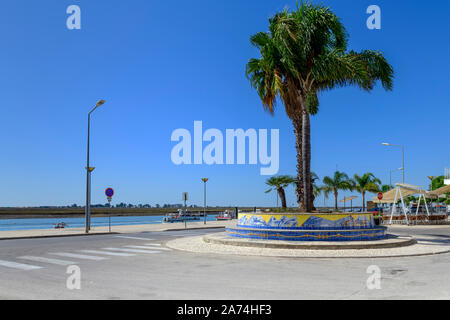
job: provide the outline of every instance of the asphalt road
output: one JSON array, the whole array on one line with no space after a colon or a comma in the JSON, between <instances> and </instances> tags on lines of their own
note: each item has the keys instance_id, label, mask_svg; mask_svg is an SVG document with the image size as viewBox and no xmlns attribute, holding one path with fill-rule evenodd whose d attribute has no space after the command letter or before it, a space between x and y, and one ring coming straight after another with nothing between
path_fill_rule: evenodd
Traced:
<instances>
[{"instance_id":1,"label":"asphalt road","mask_svg":"<svg viewBox=\"0 0 450 320\"><path fill-rule=\"evenodd\" d=\"M416 257L369 259L310 259L253 257L188 253L165 248L164 244L168 239L214 232L218 230L193 230L189 231L149 232L135 234L105 235L13 240L0 240L0 299L442 299L450 299L450 254ZM440 228L412 227L405 232L419 237L423 234L433 234L450 246L450 225ZM367 282L370 275L367 270L373 264L381 270L380 289L368 289ZM67 283L69 278L69 287L77 283L74 279L76 273L67 273L68 269L72 272L79 267L81 289L69 289ZM403 228L398 234L404 234Z\"/></svg>"}]
</instances>

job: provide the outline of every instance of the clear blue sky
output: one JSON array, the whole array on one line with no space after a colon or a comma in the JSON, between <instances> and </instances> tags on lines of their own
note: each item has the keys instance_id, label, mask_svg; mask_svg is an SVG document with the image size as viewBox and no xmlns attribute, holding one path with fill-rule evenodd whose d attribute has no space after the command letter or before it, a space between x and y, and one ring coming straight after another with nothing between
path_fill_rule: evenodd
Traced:
<instances>
[{"instance_id":1,"label":"clear blue sky","mask_svg":"<svg viewBox=\"0 0 450 320\"><path fill-rule=\"evenodd\" d=\"M5 0L0 3L0 135L0 206L18 206L83 204L85 195L85 172L87 113L100 97L108 101L92 115L91 164L96 167L92 179L92 203L105 203L104 189L109 186L117 190L113 202L142 203L180 203L182 191L190 191L191 203L203 204L202 176L208 177L208 203L212 205L275 205L275 193L265 194L265 176L259 176L259 166L175 166L170 159L172 130L179 128L192 129L194 120L202 120L204 128L268 128L280 129L280 174L295 174L295 154L293 128L282 107L272 116L264 112L258 97L245 77L245 65L249 58L259 56L249 42L249 35L268 29L268 17L287 6L295 8L295 1L213 1L209 0L175 1L131 0L127 1ZM385 183L389 183L389 170L401 167L401 150L380 146L383 141L406 145L406 182L428 187L427 175L441 175L450 163L449 133L450 99L450 52L448 19L450 4L448 0L425 2L416 0L384 1L324 0L341 19L349 32L351 50L374 49L383 51L395 70L394 92L385 92L379 87L369 94L354 88L339 89L320 95L320 113L312 119L312 168L319 176L332 175L336 168L349 174L372 172ZM382 12L382 30L367 30L365 9L372 4L380 5ZM68 30L66 8L73 3L81 7L82 30ZM295 202L294 189L290 187L287 194L289 206ZM401 172L393 173L394 182L401 181Z\"/></svg>"}]
</instances>

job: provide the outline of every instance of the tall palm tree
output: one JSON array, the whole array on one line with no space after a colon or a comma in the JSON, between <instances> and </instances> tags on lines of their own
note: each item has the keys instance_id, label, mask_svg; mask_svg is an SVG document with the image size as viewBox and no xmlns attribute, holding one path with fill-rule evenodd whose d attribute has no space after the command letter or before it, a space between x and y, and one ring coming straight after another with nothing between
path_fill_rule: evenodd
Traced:
<instances>
[{"instance_id":1,"label":"tall palm tree","mask_svg":"<svg viewBox=\"0 0 450 320\"><path fill-rule=\"evenodd\" d=\"M354 190L358 191L362 196L363 207L363 211L365 211L365 193L368 192L380 192L381 189L379 185L381 184L381 180L377 178L371 173L366 173L361 176L357 175L359 174L354 174L353 181L354 179Z\"/></svg>"},{"instance_id":2,"label":"tall palm tree","mask_svg":"<svg viewBox=\"0 0 450 320\"><path fill-rule=\"evenodd\" d=\"M292 177L287 175L284 175L280 176L274 176L266 180L266 184L272 187L264 193L268 193L274 190L276 190L277 191L281 201L282 207L282 208L286 208L287 207L286 202L286 198L284 188L285 188L296 180Z\"/></svg>"},{"instance_id":3,"label":"tall palm tree","mask_svg":"<svg viewBox=\"0 0 450 320\"><path fill-rule=\"evenodd\" d=\"M324 187L324 192L328 193L332 192L334 194L335 200L335 209L337 212L338 208L338 191L341 190L353 190L354 188L354 182L346 174L342 172L336 171L334 174L333 178L327 176L323 178Z\"/></svg>"},{"instance_id":4,"label":"tall palm tree","mask_svg":"<svg viewBox=\"0 0 450 320\"><path fill-rule=\"evenodd\" d=\"M319 92L349 85L355 85L367 91L371 91L378 79L386 90L392 90L393 70L381 53L376 51L366 50L359 53L347 50L347 33L339 18L327 7L306 2L301 2L295 11L284 10L269 19L269 31L257 33L250 38L251 44L258 48L261 56L259 59L250 59L246 67L247 77L260 96L264 109L273 114L278 98L284 105L286 113L292 122L296 138L297 166L296 191L300 211L310 211L312 207L312 185L310 168L311 158L310 133L310 115L315 115L318 111L319 102L318 97Z\"/></svg>"}]
</instances>

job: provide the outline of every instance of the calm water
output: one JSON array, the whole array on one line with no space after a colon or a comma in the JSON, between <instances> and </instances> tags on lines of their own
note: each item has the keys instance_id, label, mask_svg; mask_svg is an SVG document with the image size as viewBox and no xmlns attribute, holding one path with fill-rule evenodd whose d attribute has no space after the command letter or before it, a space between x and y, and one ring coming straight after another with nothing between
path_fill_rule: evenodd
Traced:
<instances>
[{"instance_id":1,"label":"calm water","mask_svg":"<svg viewBox=\"0 0 450 320\"><path fill-rule=\"evenodd\" d=\"M56 223L63 222L67 224L66 228L71 228L84 227L85 223L85 218L38 218L36 219L0 219L0 231L13 230L49 229L52 229ZM161 224L164 216L137 216L111 217L111 226L126 225L155 224ZM91 217L91 226L109 226L108 217ZM207 221L215 221L216 215L207 215ZM203 221L203 217L200 217L200 221Z\"/></svg>"}]
</instances>

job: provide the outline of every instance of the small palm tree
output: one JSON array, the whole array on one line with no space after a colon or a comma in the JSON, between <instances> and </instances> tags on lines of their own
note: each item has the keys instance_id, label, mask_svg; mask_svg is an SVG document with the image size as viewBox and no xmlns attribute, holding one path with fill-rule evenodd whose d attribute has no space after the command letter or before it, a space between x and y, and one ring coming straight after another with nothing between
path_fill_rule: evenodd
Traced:
<instances>
[{"instance_id":1,"label":"small palm tree","mask_svg":"<svg viewBox=\"0 0 450 320\"><path fill-rule=\"evenodd\" d=\"M284 188L285 188L289 185L295 182L295 178L292 177L287 175L284 175L280 176L274 176L266 180L266 184L272 187L264 193L268 193L274 190L276 190L281 200L282 208L286 208L287 207L286 202L286 198Z\"/></svg>"},{"instance_id":2,"label":"small palm tree","mask_svg":"<svg viewBox=\"0 0 450 320\"><path fill-rule=\"evenodd\" d=\"M327 176L323 178L324 187L323 188L325 193L327 194L331 192L334 194L335 200L335 209L337 212L338 208L338 191L341 190L353 190L354 188L354 181L349 178L346 174L342 172L336 171L334 174L333 178Z\"/></svg>"},{"instance_id":3,"label":"small palm tree","mask_svg":"<svg viewBox=\"0 0 450 320\"><path fill-rule=\"evenodd\" d=\"M365 193L368 192L378 192L381 190L379 184L382 184L381 183L380 179L376 178L372 173L366 173L361 176L360 176L356 174L354 176L354 189L360 193L361 193L362 197L363 205L363 211L365 211Z\"/></svg>"},{"instance_id":4,"label":"small palm tree","mask_svg":"<svg viewBox=\"0 0 450 320\"><path fill-rule=\"evenodd\" d=\"M394 186L390 185L382 185L381 188L381 192L385 193L386 192L390 190L394 189Z\"/></svg>"},{"instance_id":5,"label":"small palm tree","mask_svg":"<svg viewBox=\"0 0 450 320\"><path fill-rule=\"evenodd\" d=\"M320 180L318 176L313 172L311 172L311 177L313 181L313 193L315 197L319 196L322 192L323 191L322 187L319 186L316 182L316 181Z\"/></svg>"},{"instance_id":6,"label":"small palm tree","mask_svg":"<svg viewBox=\"0 0 450 320\"><path fill-rule=\"evenodd\" d=\"M322 193L323 189L322 187L317 184L317 181L321 181L320 180L318 176L315 172L311 171L312 190L313 206L312 210L315 210L314 202L317 197Z\"/></svg>"}]
</instances>

